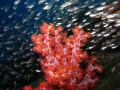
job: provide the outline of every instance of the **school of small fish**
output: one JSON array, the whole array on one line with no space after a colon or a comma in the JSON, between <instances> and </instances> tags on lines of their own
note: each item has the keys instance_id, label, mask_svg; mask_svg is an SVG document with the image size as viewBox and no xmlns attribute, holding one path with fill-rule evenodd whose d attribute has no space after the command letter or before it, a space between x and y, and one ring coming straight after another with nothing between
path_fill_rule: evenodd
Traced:
<instances>
[{"instance_id":1,"label":"school of small fish","mask_svg":"<svg viewBox=\"0 0 120 90\"><path fill-rule=\"evenodd\" d=\"M39 62L39 56L34 52L33 51L33 44L30 39L33 34L40 33L39 28L42 24L44 22L50 23L54 23L56 27L58 26L62 26L64 30L68 32L69 32L72 36L71 31L74 26L79 26L79 27L84 29L86 32L90 32L92 37L91 38L83 47L87 51L96 52L100 50L104 51L114 49L119 49L120 47L120 0L1 0L0 7L0 61L0 87L10 83L13 82L15 85L18 80L34 77L35 72L36 73L41 73ZM7 89L12 88L13 88L12 86L8 86ZM18 87L14 85L14 88Z\"/></svg>"}]
</instances>

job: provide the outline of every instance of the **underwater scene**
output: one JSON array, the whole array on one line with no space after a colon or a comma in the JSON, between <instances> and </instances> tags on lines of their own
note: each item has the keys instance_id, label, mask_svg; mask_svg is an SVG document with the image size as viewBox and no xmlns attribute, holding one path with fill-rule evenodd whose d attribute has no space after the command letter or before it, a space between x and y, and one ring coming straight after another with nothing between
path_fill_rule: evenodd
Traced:
<instances>
[{"instance_id":1,"label":"underwater scene","mask_svg":"<svg viewBox=\"0 0 120 90\"><path fill-rule=\"evenodd\" d=\"M0 0L0 90L120 90L120 0Z\"/></svg>"}]
</instances>

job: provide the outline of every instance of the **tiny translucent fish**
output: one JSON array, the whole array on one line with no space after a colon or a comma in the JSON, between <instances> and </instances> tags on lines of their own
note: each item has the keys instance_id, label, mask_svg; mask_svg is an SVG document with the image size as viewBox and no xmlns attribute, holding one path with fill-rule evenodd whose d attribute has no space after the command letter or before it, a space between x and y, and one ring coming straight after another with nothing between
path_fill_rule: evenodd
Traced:
<instances>
[{"instance_id":1,"label":"tiny translucent fish","mask_svg":"<svg viewBox=\"0 0 120 90\"><path fill-rule=\"evenodd\" d=\"M26 8L31 9L34 7L35 3L36 2L32 2L32 3L27 4Z\"/></svg>"},{"instance_id":2,"label":"tiny translucent fish","mask_svg":"<svg viewBox=\"0 0 120 90\"><path fill-rule=\"evenodd\" d=\"M14 5L13 8L15 10L17 10L18 6L16 5Z\"/></svg>"},{"instance_id":3,"label":"tiny translucent fish","mask_svg":"<svg viewBox=\"0 0 120 90\"><path fill-rule=\"evenodd\" d=\"M42 9L41 11L39 11L36 15L36 16L40 16L43 11Z\"/></svg>"},{"instance_id":4,"label":"tiny translucent fish","mask_svg":"<svg viewBox=\"0 0 120 90\"><path fill-rule=\"evenodd\" d=\"M19 73L15 71L12 71L11 74L13 75L17 75Z\"/></svg>"},{"instance_id":5,"label":"tiny translucent fish","mask_svg":"<svg viewBox=\"0 0 120 90\"><path fill-rule=\"evenodd\" d=\"M89 11L85 13L86 16L91 14L91 11Z\"/></svg>"},{"instance_id":6,"label":"tiny translucent fish","mask_svg":"<svg viewBox=\"0 0 120 90\"><path fill-rule=\"evenodd\" d=\"M96 26L96 28L101 26L103 22L100 22L94 25L95 28Z\"/></svg>"},{"instance_id":7,"label":"tiny translucent fish","mask_svg":"<svg viewBox=\"0 0 120 90\"><path fill-rule=\"evenodd\" d=\"M79 9L79 7L72 7L74 8L70 8L66 11L71 12L72 12Z\"/></svg>"},{"instance_id":8,"label":"tiny translucent fish","mask_svg":"<svg viewBox=\"0 0 120 90\"><path fill-rule=\"evenodd\" d=\"M3 51L0 56L1 57L3 57L5 53L4 51Z\"/></svg>"},{"instance_id":9,"label":"tiny translucent fish","mask_svg":"<svg viewBox=\"0 0 120 90\"><path fill-rule=\"evenodd\" d=\"M37 68L36 72L40 73L41 71L42 70L38 70Z\"/></svg>"},{"instance_id":10,"label":"tiny translucent fish","mask_svg":"<svg viewBox=\"0 0 120 90\"><path fill-rule=\"evenodd\" d=\"M99 11L100 11L108 7L109 6L101 6L99 7L98 7L94 10Z\"/></svg>"},{"instance_id":11,"label":"tiny translucent fish","mask_svg":"<svg viewBox=\"0 0 120 90\"><path fill-rule=\"evenodd\" d=\"M92 45L94 46L88 47L89 49L93 49L96 45Z\"/></svg>"},{"instance_id":12,"label":"tiny translucent fish","mask_svg":"<svg viewBox=\"0 0 120 90\"><path fill-rule=\"evenodd\" d=\"M27 64L26 67L31 67L33 65L31 64Z\"/></svg>"},{"instance_id":13,"label":"tiny translucent fish","mask_svg":"<svg viewBox=\"0 0 120 90\"><path fill-rule=\"evenodd\" d=\"M101 3L96 3L91 5L87 8L92 9L94 8L100 4L102 3L100 2Z\"/></svg>"},{"instance_id":14,"label":"tiny translucent fish","mask_svg":"<svg viewBox=\"0 0 120 90\"><path fill-rule=\"evenodd\" d=\"M14 53L13 51L13 55L15 55L19 54L19 51L15 51Z\"/></svg>"},{"instance_id":15,"label":"tiny translucent fish","mask_svg":"<svg viewBox=\"0 0 120 90\"><path fill-rule=\"evenodd\" d=\"M107 18L114 18L119 16L119 14L110 14L105 17Z\"/></svg>"},{"instance_id":16,"label":"tiny translucent fish","mask_svg":"<svg viewBox=\"0 0 120 90\"><path fill-rule=\"evenodd\" d=\"M22 50L24 46L23 43L19 48L19 50Z\"/></svg>"},{"instance_id":17,"label":"tiny translucent fish","mask_svg":"<svg viewBox=\"0 0 120 90\"><path fill-rule=\"evenodd\" d=\"M113 26L117 27L120 27L120 23L118 23Z\"/></svg>"},{"instance_id":18,"label":"tiny translucent fish","mask_svg":"<svg viewBox=\"0 0 120 90\"><path fill-rule=\"evenodd\" d=\"M16 12L13 13L8 16L8 18L12 18L16 13Z\"/></svg>"},{"instance_id":19,"label":"tiny translucent fish","mask_svg":"<svg viewBox=\"0 0 120 90\"><path fill-rule=\"evenodd\" d=\"M5 12L9 12L8 11L10 8L10 6L6 6L5 8Z\"/></svg>"},{"instance_id":20,"label":"tiny translucent fish","mask_svg":"<svg viewBox=\"0 0 120 90\"><path fill-rule=\"evenodd\" d=\"M23 76L21 73L17 75L16 74L16 78L19 78Z\"/></svg>"},{"instance_id":21,"label":"tiny translucent fish","mask_svg":"<svg viewBox=\"0 0 120 90\"><path fill-rule=\"evenodd\" d=\"M36 58L33 57L32 56L29 60L29 62L31 62Z\"/></svg>"},{"instance_id":22,"label":"tiny translucent fish","mask_svg":"<svg viewBox=\"0 0 120 90\"><path fill-rule=\"evenodd\" d=\"M110 48L115 49L120 46L120 44L118 44L113 46Z\"/></svg>"},{"instance_id":23,"label":"tiny translucent fish","mask_svg":"<svg viewBox=\"0 0 120 90\"><path fill-rule=\"evenodd\" d=\"M15 25L14 27L15 29L19 29L24 26L22 25Z\"/></svg>"},{"instance_id":24,"label":"tiny translucent fish","mask_svg":"<svg viewBox=\"0 0 120 90\"><path fill-rule=\"evenodd\" d=\"M26 56L30 56L34 54L31 52L30 52L26 54Z\"/></svg>"},{"instance_id":25,"label":"tiny translucent fish","mask_svg":"<svg viewBox=\"0 0 120 90\"><path fill-rule=\"evenodd\" d=\"M73 1L69 1L65 3L64 3L61 5L61 9L64 9L66 7L78 2L77 0L71 0Z\"/></svg>"},{"instance_id":26,"label":"tiny translucent fish","mask_svg":"<svg viewBox=\"0 0 120 90\"><path fill-rule=\"evenodd\" d=\"M26 63L27 62L23 61L20 63L21 65L26 64Z\"/></svg>"},{"instance_id":27,"label":"tiny translucent fish","mask_svg":"<svg viewBox=\"0 0 120 90\"><path fill-rule=\"evenodd\" d=\"M27 61L24 63L28 64L32 63L32 61Z\"/></svg>"},{"instance_id":28,"label":"tiny translucent fish","mask_svg":"<svg viewBox=\"0 0 120 90\"><path fill-rule=\"evenodd\" d=\"M20 58L15 57L17 58L12 59L15 61L16 61Z\"/></svg>"},{"instance_id":29,"label":"tiny translucent fish","mask_svg":"<svg viewBox=\"0 0 120 90\"><path fill-rule=\"evenodd\" d=\"M49 2L51 3L47 3L49 4L44 7L43 6L43 10L50 10L53 5L54 5L54 1Z\"/></svg>"},{"instance_id":30,"label":"tiny translucent fish","mask_svg":"<svg viewBox=\"0 0 120 90\"><path fill-rule=\"evenodd\" d=\"M14 50L16 48L12 47L7 47L7 50L10 51Z\"/></svg>"},{"instance_id":31,"label":"tiny translucent fish","mask_svg":"<svg viewBox=\"0 0 120 90\"><path fill-rule=\"evenodd\" d=\"M21 0L16 0L14 3L14 5L18 5L19 4Z\"/></svg>"},{"instance_id":32,"label":"tiny translucent fish","mask_svg":"<svg viewBox=\"0 0 120 90\"><path fill-rule=\"evenodd\" d=\"M13 41L7 41L7 44L13 44L15 42Z\"/></svg>"},{"instance_id":33,"label":"tiny translucent fish","mask_svg":"<svg viewBox=\"0 0 120 90\"><path fill-rule=\"evenodd\" d=\"M8 57L7 60L13 60L13 57Z\"/></svg>"},{"instance_id":34,"label":"tiny translucent fish","mask_svg":"<svg viewBox=\"0 0 120 90\"><path fill-rule=\"evenodd\" d=\"M28 4L30 0L26 0L24 3L26 6Z\"/></svg>"},{"instance_id":35,"label":"tiny translucent fish","mask_svg":"<svg viewBox=\"0 0 120 90\"><path fill-rule=\"evenodd\" d=\"M48 0L39 0L38 3L39 4L41 4L47 1Z\"/></svg>"},{"instance_id":36,"label":"tiny translucent fish","mask_svg":"<svg viewBox=\"0 0 120 90\"><path fill-rule=\"evenodd\" d=\"M32 77L34 75L29 74L28 77Z\"/></svg>"},{"instance_id":37,"label":"tiny translucent fish","mask_svg":"<svg viewBox=\"0 0 120 90\"><path fill-rule=\"evenodd\" d=\"M6 78L4 79L11 80L10 75L6 74L4 77Z\"/></svg>"},{"instance_id":38,"label":"tiny translucent fish","mask_svg":"<svg viewBox=\"0 0 120 90\"><path fill-rule=\"evenodd\" d=\"M120 19L116 19L115 21L116 23L120 23Z\"/></svg>"},{"instance_id":39,"label":"tiny translucent fish","mask_svg":"<svg viewBox=\"0 0 120 90\"><path fill-rule=\"evenodd\" d=\"M104 50L108 48L110 46L106 45L108 46L104 46L100 49Z\"/></svg>"}]
</instances>

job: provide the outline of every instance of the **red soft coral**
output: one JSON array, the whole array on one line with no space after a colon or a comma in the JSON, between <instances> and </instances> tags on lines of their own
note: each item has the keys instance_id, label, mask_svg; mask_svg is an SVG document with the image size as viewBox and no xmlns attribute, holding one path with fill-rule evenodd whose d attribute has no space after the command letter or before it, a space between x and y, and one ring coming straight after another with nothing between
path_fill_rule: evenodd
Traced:
<instances>
[{"instance_id":1,"label":"red soft coral","mask_svg":"<svg viewBox=\"0 0 120 90\"><path fill-rule=\"evenodd\" d=\"M89 57L87 54L87 52L83 52L81 48L80 47L84 45L82 44L88 40L86 39L91 37L90 33L86 33L82 30L84 29L79 29L79 27L76 27L72 30L75 36L67 38L67 34L66 32L62 33L63 31L62 27L59 27L55 28L53 24L47 25L49 24L43 23L44 24L40 27L41 31L44 34L33 35L31 38L31 39L35 45L34 46L34 51L43 56L45 58L40 60L40 63L42 67L42 69L45 73L44 78L45 76L46 82L45 81L39 84L39 86L33 90L36 90L77 90L86 90L95 86L98 81L99 83L99 79L96 75L95 71L101 73L102 71L102 66L97 64L95 64L97 60L98 59L94 56ZM86 64L86 69L82 69L81 66L81 65Z\"/></svg>"}]
</instances>

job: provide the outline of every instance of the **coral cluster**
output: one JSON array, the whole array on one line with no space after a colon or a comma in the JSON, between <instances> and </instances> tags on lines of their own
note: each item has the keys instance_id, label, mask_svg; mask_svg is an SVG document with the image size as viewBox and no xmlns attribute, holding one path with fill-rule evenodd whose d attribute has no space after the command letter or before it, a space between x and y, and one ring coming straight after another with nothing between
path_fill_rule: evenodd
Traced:
<instances>
[{"instance_id":1,"label":"coral cluster","mask_svg":"<svg viewBox=\"0 0 120 90\"><path fill-rule=\"evenodd\" d=\"M87 52L83 52L81 48L80 47L84 45L82 44L88 40L86 39L91 37L90 33L86 33L81 29L78 28L80 27L76 27L72 30L74 35L75 36L68 37L66 32L63 33L63 31L62 27L59 27L55 28L53 24L47 25L49 24L44 23L43 24L40 28L40 30L42 33L43 34L33 35L31 38L31 39L35 45L34 46L34 51L36 52L44 58L42 59L40 59L40 63L45 74L44 76L46 80L46 81L41 82L37 88L33 89L32 88L31 86L26 86L25 85L24 90L86 90L95 86L98 81L99 83L99 79L97 75L96 77L96 72L102 73L102 66L97 64L96 65L97 58L94 56L89 57L87 54Z\"/></svg>"}]
</instances>

